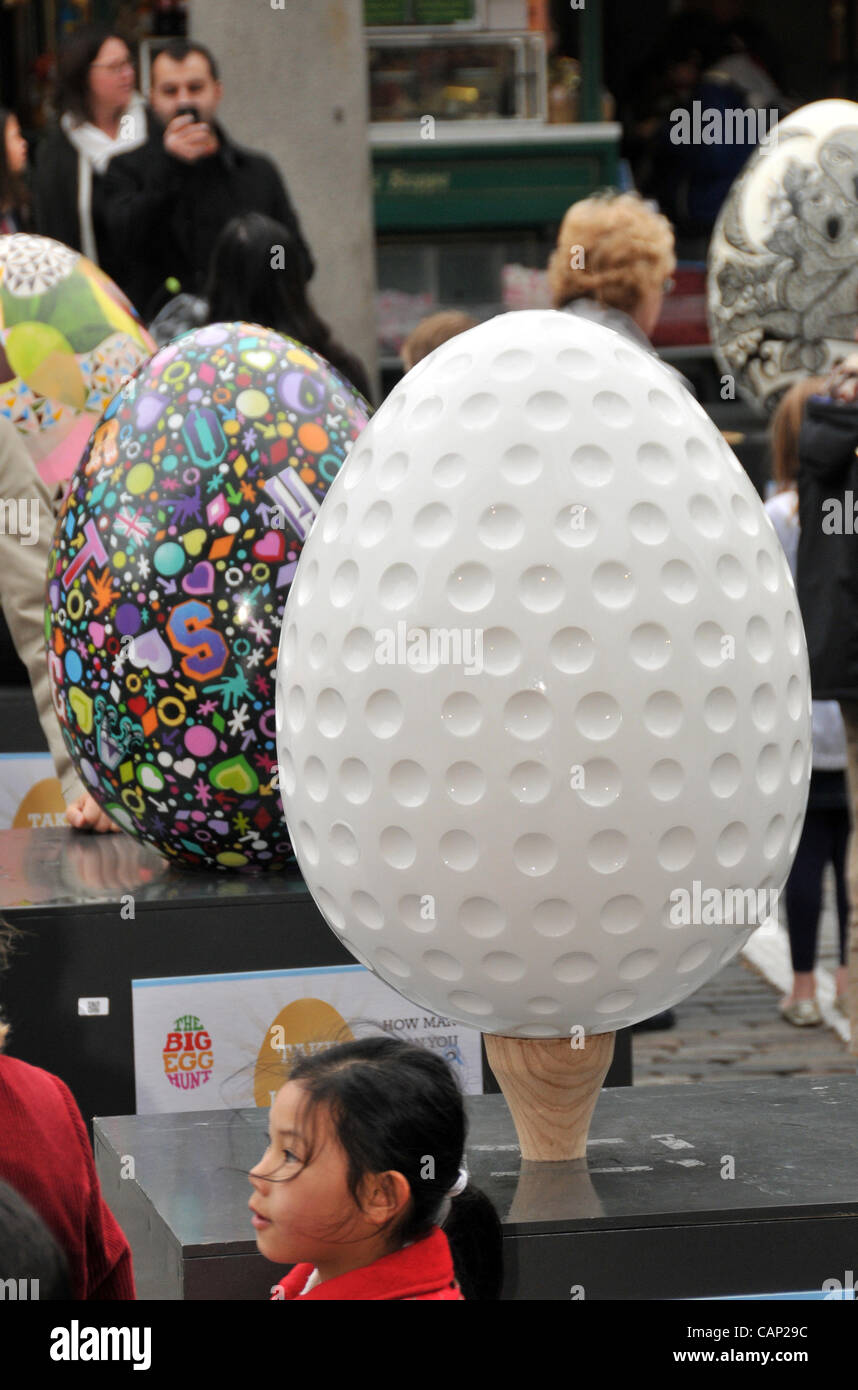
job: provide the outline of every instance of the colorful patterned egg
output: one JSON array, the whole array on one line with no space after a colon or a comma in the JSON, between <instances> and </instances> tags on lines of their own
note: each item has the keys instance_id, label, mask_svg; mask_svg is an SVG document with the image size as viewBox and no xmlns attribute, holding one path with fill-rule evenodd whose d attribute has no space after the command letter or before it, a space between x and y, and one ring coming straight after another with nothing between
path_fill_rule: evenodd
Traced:
<instances>
[{"instance_id":1,"label":"colorful patterned egg","mask_svg":"<svg viewBox=\"0 0 858 1390\"><path fill-rule=\"evenodd\" d=\"M70 478L100 416L126 377L157 349L129 301L104 273L84 256L47 237L16 234L0 236L0 412L11 420L21 432L45 482L52 485Z\"/></svg>"},{"instance_id":2,"label":"colorful patterned egg","mask_svg":"<svg viewBox=\"0 0 858 1390\"><path fill-rule=\"evenodd\" d=\"M236 869L280 867L292 858L276 780L274 685L281 617L301 550L331 484L368 417L367 403L323 359L299 344L258 326L234 323L207 326L173 341L153 356L111 401L72 480L58 523L48 571L46 636L54 702L70 755L95 799L129 834L150 843L178 864Z\"/></svg>"}]
</instances>

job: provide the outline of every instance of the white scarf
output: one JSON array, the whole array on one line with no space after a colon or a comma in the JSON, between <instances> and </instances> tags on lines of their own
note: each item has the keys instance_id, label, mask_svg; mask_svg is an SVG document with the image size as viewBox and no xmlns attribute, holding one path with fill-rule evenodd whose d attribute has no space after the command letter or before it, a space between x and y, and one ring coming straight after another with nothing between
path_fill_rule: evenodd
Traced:
<instances>
[{"instance_id":1,"label":"white scarf","mask_svg":"<svg viewBox=\"0 0 858 1390\"><path fill-rule=\"evenodd\" d=\"M147 128L145 104L141 96L135 92L121 118L118 137L113 139L91 122L79 122L68 112L61 117L60 124L67 138L78 152L78 210L81 234L81 248L84 255L98 265L96 240L92 220L92 183L93 171L99 175L104 173L111 158L116 154L129 152L144 144L147 137Z\"/></svg>"}]
</instances>

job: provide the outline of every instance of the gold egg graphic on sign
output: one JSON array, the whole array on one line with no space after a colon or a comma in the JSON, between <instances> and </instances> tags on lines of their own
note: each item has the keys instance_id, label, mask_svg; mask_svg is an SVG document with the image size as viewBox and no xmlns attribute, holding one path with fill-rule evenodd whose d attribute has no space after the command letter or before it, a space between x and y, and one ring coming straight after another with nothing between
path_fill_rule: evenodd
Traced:
<instances>
[{"instance_id":1,"label":"gold egg graphic on sign","mask_svg":"<svg viewBox=\"0 0 858 1390\"><path fill-rule=\"evenodd\" d=\"M277 1091L287 1079L290 1067L300 1056L311 1054L354 1039L351 1028L332 1005L317 998L304 998L291 1002L282 1009L267 1030L257 1058L254 1075L254 1097L257 1107L269 1108Z\"/></svg>"}]
</instances>

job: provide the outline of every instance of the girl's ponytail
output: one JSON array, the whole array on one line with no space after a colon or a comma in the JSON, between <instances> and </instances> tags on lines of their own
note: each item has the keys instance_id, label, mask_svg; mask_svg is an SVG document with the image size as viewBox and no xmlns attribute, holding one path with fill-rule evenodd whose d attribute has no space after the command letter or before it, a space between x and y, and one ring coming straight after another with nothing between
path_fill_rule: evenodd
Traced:
<instances>
[{"instance_id":1,"label":"girl's ponytail","mask_svg":"<svg viewBox=\"0 0 858 1390\"><path fill-rule=\"evenodd\" d=\"M470 1181L463 1191L451 1199L450 1211L443 1225L450 1247L457 1279L466 1301L500 1300L503 1283L502 1228L498 1215L490 1199Z\"/></svg>"}]
</instances>

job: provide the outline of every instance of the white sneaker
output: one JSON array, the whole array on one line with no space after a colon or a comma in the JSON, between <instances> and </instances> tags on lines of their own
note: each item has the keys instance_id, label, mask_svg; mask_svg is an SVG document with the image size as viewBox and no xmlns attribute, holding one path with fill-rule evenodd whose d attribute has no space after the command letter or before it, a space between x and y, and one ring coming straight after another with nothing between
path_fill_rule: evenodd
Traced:
<instances>
[{"instance_id":1,"label":"white sneaker","mask_svg":"<svg viewBox=\"0 0 858 1390\"><path fill-rule=\"evenodd\" d=\"M795 1026L800 1027L816 1026L822 1023L822 1016L816 998L799 1000L781 1004L781 1012L784 1019Z\"/></svg>"}]
</instances>

